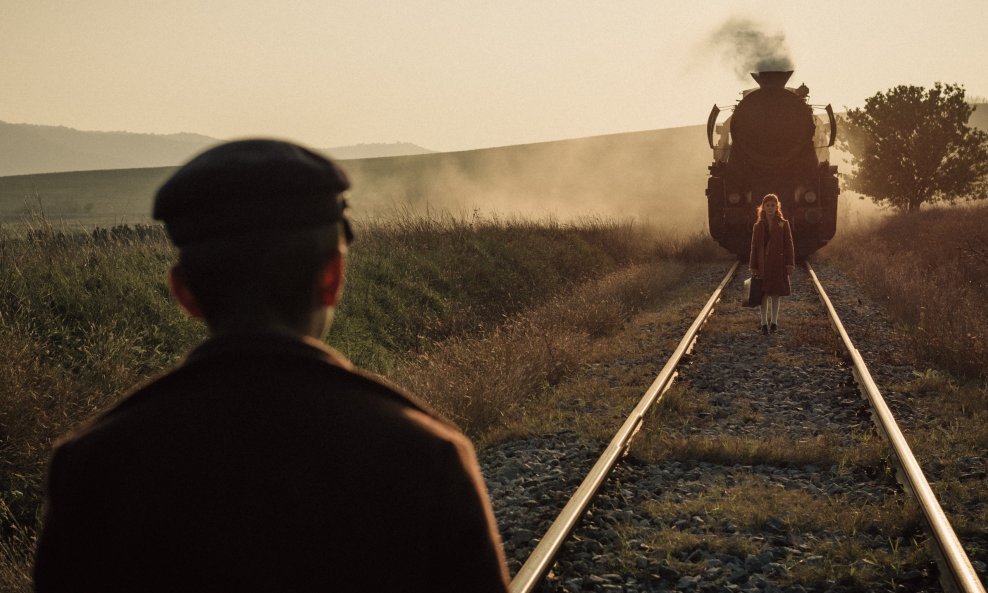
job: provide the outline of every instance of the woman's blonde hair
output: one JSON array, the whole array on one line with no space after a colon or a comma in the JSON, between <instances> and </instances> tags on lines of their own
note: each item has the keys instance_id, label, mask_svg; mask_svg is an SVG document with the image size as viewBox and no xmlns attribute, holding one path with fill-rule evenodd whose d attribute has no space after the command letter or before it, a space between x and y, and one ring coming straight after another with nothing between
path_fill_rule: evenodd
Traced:
<instances>
[{"instance_id":1,"label":"woman's blonde hair","mask_svg":"<svg viewBox=\"0 0 988 593\"><path fill-rule=\"evenodd\" d=\"M760 206L757 208L757 220L764 220L763 213L763 207L768 202L774 202L776 205L776 215L779 220L785 220L782 210L780 201L777 195L773 193L770 193L765 195Z\"/></svg>"}]
</instances>

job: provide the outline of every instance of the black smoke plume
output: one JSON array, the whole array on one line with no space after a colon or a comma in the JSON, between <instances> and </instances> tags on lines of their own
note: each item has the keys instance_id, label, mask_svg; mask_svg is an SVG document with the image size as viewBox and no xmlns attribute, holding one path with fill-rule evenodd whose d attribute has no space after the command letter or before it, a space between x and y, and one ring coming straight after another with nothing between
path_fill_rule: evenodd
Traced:
<instances>
[{"instance_id":1,"label":"black smoke plume","mask_svg":"<svg viewBox=\"0 0 988 593\"><path fill-rule=\"evenodd\" d=\"M733 68L740 80L747 80L749 73L767 71L787 71L795 69L785 39L783 32L769 33L765 31L763 25L752 20L738 17L733 17L728 20L711 35L708 41L710 48L720 53L726 62Z\"/></svg>"}]
</instances>

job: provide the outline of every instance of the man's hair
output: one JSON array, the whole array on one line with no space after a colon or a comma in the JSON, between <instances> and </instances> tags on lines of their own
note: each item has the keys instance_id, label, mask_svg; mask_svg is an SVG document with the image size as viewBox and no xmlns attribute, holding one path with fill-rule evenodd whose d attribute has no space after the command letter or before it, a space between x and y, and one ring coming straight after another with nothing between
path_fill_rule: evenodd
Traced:
<instances>
[{"instance_id":1,"label":"man's hair","mask_svg":"<svg viewBox=\"0 0 988 593\"><path fill-rule=\"evenodd\" d=\"M326 264L346 248L341 243L341 230L338 224L287 231L256 232L248 236L230 237L199 242L181 248L179 252L179 267L209 326L215 330L244 319L273 320L292 326L305 322L318 304L318 292L321 273Z\"/></svg>"}]
</instances>

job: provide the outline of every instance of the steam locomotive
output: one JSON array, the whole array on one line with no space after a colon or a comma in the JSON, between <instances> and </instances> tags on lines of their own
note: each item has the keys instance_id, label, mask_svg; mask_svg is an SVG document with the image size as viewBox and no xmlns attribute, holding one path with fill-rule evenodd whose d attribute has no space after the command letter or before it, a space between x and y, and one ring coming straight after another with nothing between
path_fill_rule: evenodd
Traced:
<instances>
[{"instance_id":1,"label":"steam locomotive","mask_svg":"<svg viewBox=\"0 0 988 593\"><path fill-rule=\"evenodd\" d=\"M751 236L757 209L766 193L774 193L779 197L784 215L790 221L797 260L802 261L827 243L835 235L839 189L836 166L829 165L829 150L834 144L837 128L833 110L829 104L824 107L810 105L807 101L809 90L805 85L795 88L785 87L793 71L764 71L751 74L759 88L746 90L737 104L723 111L715 104L707 121L707 137L714 156L706 191L710 234L720 245L744 260L749 256Z\"/></svg>"}]
</instances>

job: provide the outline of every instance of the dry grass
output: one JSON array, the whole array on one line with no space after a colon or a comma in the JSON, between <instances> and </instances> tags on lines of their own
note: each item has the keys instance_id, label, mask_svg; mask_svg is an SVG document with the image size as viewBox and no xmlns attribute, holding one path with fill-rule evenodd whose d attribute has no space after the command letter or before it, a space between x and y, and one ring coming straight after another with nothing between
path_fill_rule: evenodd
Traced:
<instances>
[{"instance_id":1,"label":"dry grass","mask_svg":"<svg viewBox=\"0 0 988 593\"><path fill-rule=\"evenodd\" d=\"M569 294L552 299L544 305L515 317L490 331L474 336L459 336L437 343L426 352L398 369L396 380L425 398L476 438L484 438L492 431L502 435L519 433L536 408L543 405L561 383L596 355L594 342L617 332L634 314L663 296L683 276L683 265L675 262L632 266L581 287Z\"/></svg>"},{"instance_id":2,"label":"dry grass","mask_svg":"<svg viewBox=\"0 0 988 593\"><path fill-rule=\"evenodd\" d=\"M785 583L824 591L835 583L854 590L873 590L880 587L884 590L908 590L899 588L902 583L902 577L911 570L918 571L922 568L930 568L930 561L923 546L908 538L889 538L886 549L877 549L863 546L851 539L820 542L816 549L818 553L808 558L802 558L789 564ZM932 580L932 578L919 572L917 580Z\"/></svg>"},{"instance_id":3,"label":"dry grass","mask_svg":"<svg viewBox=\"0 0 988 593\"><path fill-rule=\"evenodd\" d=\"M722 436L718 437L696 436L684 436L680 434L667 434L655 430L656 434L636 440L631 449L632 456L647 463L687 459L727 465L741 464L746 465L770 465L777 466L814 464L823 466L844 465L863 458L860 453L851 457L846 449L840 445L835 437L821 435L811 439L797 441L783 437L766 435L755 437Z\"/></svg>"},{"instance_id":4,"label":"dry grass","mask_svg":"<svg viewBox=\"0 0 988 593\"><path fill-rule=\"evenodd\" d=\"M32 590L32 583L30 569L33 559L33 552L36 540L36 533L33 526L26 527L17 519L17 515L7 504L4 500L0 498L0 517L3 517L3 524L0 528L0 591L9 592L22 591L26 592Z\"/></svg>"},{"instance_id":5,"label":"dry grass","mask_svg":"<svg viewBox=\"0 0 988 593\"><path fill-rule=\"evenodd\" d=\"M838 583L853 590L893 589L903 574L912 569L927 567L928 561L922 548L913 541L919 532L920 517L917 509L896 497L865 505L841 499L822 500L803 491L783 489L756 475L743 475L709 484L697 498L686 500L671 497L646 503L645 510L660 527L645 527L639 524L619 524L614 527L629 553L616 561L630 572L635 572L634 560L643 549L654 559L662 559L673 569L686 574L703 572L709 555L724 554L743 559L759 556L777 547L762 537L754 538L750 534L769 532L784 534L796 544L812 545L810 552L794 545L783 558L773 556L780 586L826 590ZM860 534L885 538L884 546L864 545L856 538ZM717 573L722 564L719 560L706 567Z\"/></svg>"},{"instance_id":6,"label":"dry grass","mask_svg":"<svg viewBox=\"0 0 988 593\"><path fill-rule=\"evenodd\" d=\"M695 311L684 313L682 308L694 305L708 289L679 285L684 268L679 261L669 261L657 265L633 268L585 287L515 320L544 328L549 336L559 328L565 335L574 330L587 341L576 354L579 359L562 380L539 391L532 391L531 382L519 383L506 390L504 397L518 403L500 408L496 422L485 427L475 426L473 435L481 446L527 435L553 433L564 427L593 440L607 443L652 382L681 336L674 330L664 331L686 315L693 315ZM482 353L488 347L482 335L473 341ZM488 389L501 390L500 385L487 385L485 375L477 373ZM415 370L429 379L429 367ZM536 331L539 340L553 340ZM592 314L601 303L612 303ZM722 268L724 263L701 264ZM470 365L462 365L463 373L469 373ZM458 398L452 397L450 405L456 406ZM487 364L484 360L475 360L476 365Z\"/></svg>"},{"instance_id":7,"label":"dry grass","mask_svg":"<svg viewBox=\"0 0 988 593\"><path fill-rule=\"evenodd\" d=\"M988 205L972 207L939 209L892 217L875 225L840 234L825 253L851 273L874 299L882 303L904 325L917 361L931 361L951 372L984 382L988 379L988 298Z\"/></svg>"},{"instance_id":8,"label":"dry grass","mask_svg":"<svg viewBox=\"0 0 988 593\"><path fill-rule=\"evenodd\" d=\"M988 502L984 495L988 490L988 459L984 456L988 448L988 397L985 390L976 385L955 382L944 373L929 371L917 375L913 381L890 388L908 395L919 416L929 419L924 425L911 430L908 435L910 446L956 531L962 536L967 534L984 536L988 518Z\"/></svg>"},{"instance_id":9,"label":"dry grass","mask_svg":"<svg viewBox=\"0 0 988 593\"><path fill-rule=\"evenodd\" d=\"M645 510L657 519L670 522L682 517L700 516L710 528L731 523L742 530L753 532L776 531L781 529L789 533L823 533L853 535L860 532L891 534L906 534L915 532L919 520L918 509L902 504L902 500L895 498L865 505L839 497L823 499L804 490L784 489L761 476L750 474L741 476L726 485L722 483L712 484L695 498L681 501L663 500L646 502Z\"/></svg>"},{"instance_id":10,"label":"dry grass","mask_svg":"<svg viewBox=\"0 0 988 593\"><path fill-rule=\"evenodd\" d=\"M647 503L645 509L659 522L669 526L660 530L639 534L656 553L665 556L674 568L690 571L691 553L698 548L743 558L763 552L766 546L765 541L751 539L748 534L781 531L798 541L813 544L812 557L795 552L778 561L784 571L783 584L816 586L840 580L846 584L869 588L880 582L893 582L903 571L904 567L921 565L925 560L921 546L913 546L908 554L900 552L900 543L918 534L920 517L917 508L896 498L864 505L841 498L823 499L802 490L781 488L756 475L745 475L729 481L712 484L696 497L689 500L658 500ZM858 534L880 534L887 536L888 544L885 548L866 547L853 540ZM702 519L700 530L681 531L673 524L679 520Z\"/></svg>"},{"instance_id":11,"label":"dry grass","mask_svg":"<svg viewBox=\"0 0 988 593\"><path fill-rule=\"evenodd\" d=\"M799 323L788 325L781 341L783 348L799 348L801 353L811 349L819 351L821 355L820 362L832 364L841 359L845 356L843 346L839 336L833 328L828 318L817 307L801 317ZM811 304L790 302L787 315L800 309L821 306L816 303ZM800 364L808 364L805 360Z\"/></svg>"},{"instance_id":12,"label":"dry grass","mask_svg":"<svg viewBox=\"0 0 988 593\"><path fill-rule=\"evenodd\" d=\"M714 407L709 400L681 383L674 383L664 395L662 401L661 408L653 410L652 415L661 416L663 423L670 425L687 426L693 423L696 419L712 412Z\"/></svg>"}]
</instances>

